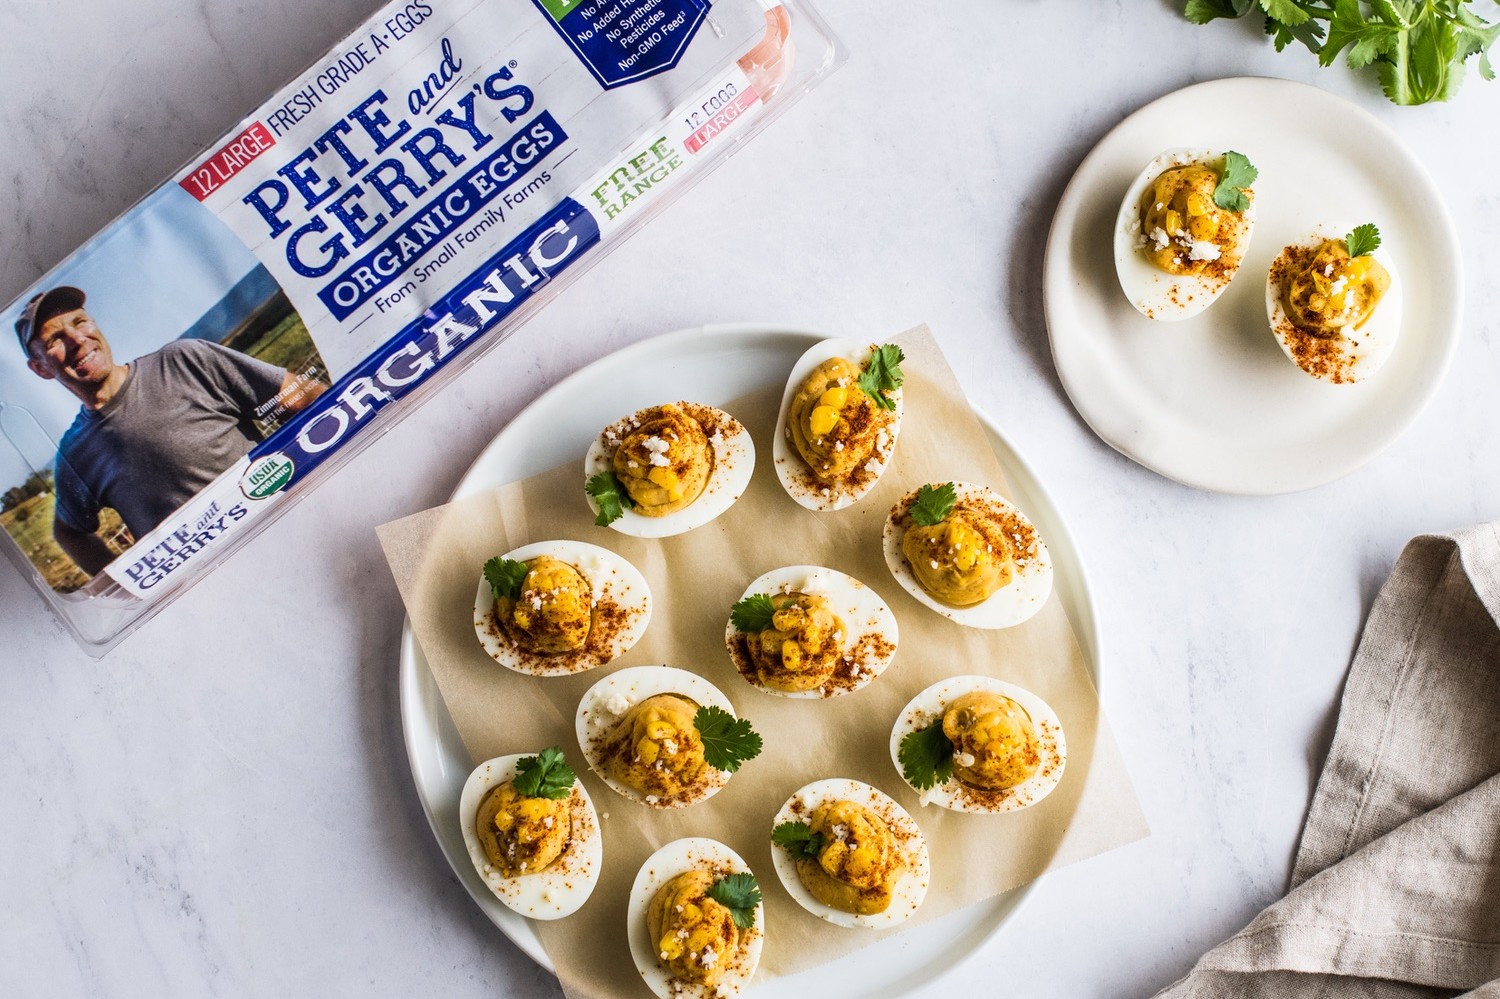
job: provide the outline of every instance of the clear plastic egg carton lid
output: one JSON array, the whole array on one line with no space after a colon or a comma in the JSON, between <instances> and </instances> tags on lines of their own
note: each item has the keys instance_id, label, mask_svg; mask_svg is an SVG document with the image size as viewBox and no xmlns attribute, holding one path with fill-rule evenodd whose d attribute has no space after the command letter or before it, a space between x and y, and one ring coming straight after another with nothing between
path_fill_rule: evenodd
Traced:
<instances>
[{"instance_id":1,"label":"clear plastic egg carton lid","mask_svg":"<svg viewBox=\"0 0 1500 999\"><path fill-rule=\"evenodd\" d=\"M18 344L0 353L0 486L5 551L88 653L100 657L530 317L596 261L651 220L841 64L846 53L806 0L398 0L382 10L32 286L4 311Z\"/></svg>"}]
</instances>

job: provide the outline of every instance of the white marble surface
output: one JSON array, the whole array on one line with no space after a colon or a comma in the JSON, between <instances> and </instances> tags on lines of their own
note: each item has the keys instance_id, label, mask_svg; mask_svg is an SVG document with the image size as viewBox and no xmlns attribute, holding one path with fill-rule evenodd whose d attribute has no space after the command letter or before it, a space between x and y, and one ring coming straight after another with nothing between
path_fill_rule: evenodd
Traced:
<instances>
[{"instance_id":1,"label":"white marble surface","mask_svg":"<svg viewBox=\"0 0 1500 999\"><path fill-rule=\"evenodd\" d=\"M1193 28L1167 0L992 0L933 5L928 20L912 22L908 3L823 0L820 8L853 51L847 67L620 253L593 268L567 295L100 663L81 654L17 572L0 568L0 995L157 995L406 994L555 996L557 985L484 920L445 865L418 805L401 742L395 681L401 606L375 541L373 525L441 501L482 444L547 384L615 348L684 325L753 319L858 335L930 322L973 398L1004 426L1061 504L1092 570L1105 648L1105 699L1155 835L1047 878L1018 918L950 981L981 991L1000 974L1021 995L1056 997L1147 995L1185 973L1197 956L1282 892L1362 617L1407 537L1500 516L1499 424L1500 206L1492 167L1500 153L1500 85L1471 78L1453 104L1412 110L1388 106L1367 78L1317 67L1300 49L1277 56L1250 24ZM1398 130L1446 192L1467 256L1470 295L1459 352L1436 400L1384 454L1343 481L1300 495L1256 500L1194 492L1137 467L1092 436L1073 411L1051 366L1041 308L1040 263L1048 222L1067 178L1094 142L1131 109L1186 83L1239 73L1294 77L1347 96ZM0 5L0 219L0 299L8 300L374 10L374 0L57 0ZM627 256L655 259L658 276L646 281Z\"/></svg>"}]
</instances>

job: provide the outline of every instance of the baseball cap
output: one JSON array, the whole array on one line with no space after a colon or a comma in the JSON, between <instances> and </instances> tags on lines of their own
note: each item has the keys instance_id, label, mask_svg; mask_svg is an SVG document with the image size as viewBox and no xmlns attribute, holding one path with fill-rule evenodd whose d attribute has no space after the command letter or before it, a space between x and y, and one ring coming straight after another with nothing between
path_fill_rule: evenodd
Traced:
<instances>
[{"instance_id":1,"label":"baseball cap","mask_svg":"<svg viewBox=\"0 0 1500 999\"><path fill-rule=\"evenodd\" d=\"M21 317L15 323L16 332L23 350L29 358L29 342L38 330L51 318L83 307L87 296L82 290L71 286L58 286L35 295L27 303Z\"/></svg>"}]
</instances>

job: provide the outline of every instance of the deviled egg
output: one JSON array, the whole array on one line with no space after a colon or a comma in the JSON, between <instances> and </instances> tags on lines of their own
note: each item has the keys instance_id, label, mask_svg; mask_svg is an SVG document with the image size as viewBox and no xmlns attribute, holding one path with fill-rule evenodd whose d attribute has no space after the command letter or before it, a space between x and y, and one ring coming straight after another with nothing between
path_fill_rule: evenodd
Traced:
<instances>
[{"instance_id":1,"label":"deviled egg","mask_svg":"<svg viewBox=\"0 0 1500 999\"><path fill-rule=\"evenodd\" d=\"M1121 288L1136 310L1149 319L1177 321L1192 318L1219 298L1239 269L1248 249L1255 216L1253 184L1258 172L1241 153L1172 148L1153 159L1127 189L1116 220L1114 240L1115 263Z\"/></svg>"},{"instance_id":2,"label":"deviled egg","mask_svg":"<svg viewBox=\"0 0 1500 999\"><path fill-rule=\"evenodd\" d=\"M599 877L602 858L602 835L594 805L559 749L553 747L535 755L518 754L494 758L477 765L464 784L459 805L461 829L470 858L488 888L508 907L531 919L557 919L574 913L589 897Z\"/></svg>"},{"instance_id":3,"label":"deviled egg","mask_svg":"<svg viewBox=\"0 0 1500 999\"><path fill-rule=\"evenodd\" d=\"M754 974L766 934L760 888L751 869L735 851L713 839L693 836L670 842L651 855L638 871L629 897L627 935L631 955L643 980L661 999L721 999L739 994Z\"/></svg>"},{"instance_id":4,"label":"deviled egg","mask_svg":"<svg viewBox=\"0 0 1500 999\"><path fill-rule=\"evenodd\" d=\"M1392 351L1401 329L1401 289L1394 263L1380 248L1380 234L1373 224L1350 227L1321 226L1300 242L1284 248L1271 265L1266 284L1267 315L1271 330L1285 354L1307 374L1333 384L1353 383L1368 377L1382 366Z\"/></svg>"},{"instance_id":5,"label":"deviled egg","mask_svg":"<svg viewBox=\"0 0 1500 999\"><path fill-rule=\"evenodd\" d=\"M749 433L737 419L716 408L687 401L645 408L606 427L588 448L584 463L585 494L598 524L634 537L657 538L677 535L706 524L729 509L746 489L752 476L756 453Z\"/></svg>"},{"instance_id":6,"label":"deviled egg","mask_svg":"<svg viewBox=\"0 0 1500 999\"><path fill-rule=\"evenodd\" d=\"M868 784L845 778L830 778L806 785L791 796L772 821L773 865L787 892L804 908L821 919L845 927L887 928L905 921L922 905L930 880L930 864L925 840L915 820L894 799Z\"/></svg>"},{"instance_id":7,"label":"deviled egg","mask_svg":"<svg viewBox=\"0 0 1500 999\"><path fill-rule=\"evenodd\" d=\"M801 507L820 512L844 509L863 497L876 483L893 456L903 412L901 349L893 344L869 345L845 339L827 339L811 347L794 365L784 393L772 445L777 477L786 491Z\"/></svg>"},{"instance_id":8,"label":"deviled egg","mask_svg":"<svg viewBox=\"0 0 1500 999\"><path fill-rule=\"evenodd\" d=\"M748 722L735 716L731 702L716 686L692 672L667 666L645 666L623 669L606 676L584 693L576 713L576 735L589 766L612 788L629 799L657 808L679 808L710 798L722 788L741 764L761 753L761 737Z\"/></svg>"},{"instance_id":9,"label":"deviled egg","mask_svg":"<svg viewBox=\"0 0 1500 999\"><path fill-rule=\"evenodd\" d=\"M921 795L922 805L933 803L952 810L975 813L997 813L1025 809L1046 797L1060 782L1066 761L1066 747L1061 723L1054 710L1036 695L1014 684L986 676L968 675L948 678L924 690L904 707L893 728L890 743L892 759L905 781Z\"/></svg>"},{"instance_id":10,"label":"deviled egg","mask_svg":"<svg viewBox=\"0 0 1500 999\"><path fill-rule=\"evenodd\" d=\"M1028 620L1044 606L1052 589L1052 566L1047 547L1025 515L996 492L983 485L951 482L925 485L903 497L890 511L884 528L883 549L886 563L896 580L918 601L960 625L983 629L1007 628Z\"/></svg>"},{"instance_id":11,"label":"deviled egg","mask_svg":"<svg viewBox=\"0 0 1500 999\"><path fill-rule=\"evenodd\" d=\"M855 578L827 567L800 565L772 570L753 581L732 609L725 636L726 647L737 670L748 682L770 693L801 698L831 697L856 691L884 672L895 656L899 634L896 619L880 595Z\"/></svg>"},{"instance_id":12,"label":"deviled egg","mask_svg":"<svg viewBox=\"0 0 1500 999\"><path fill-rule=\"evenodd\" d=\"M474 622L479 641L489 655L506 668L537 676L556 676L586 671L614 660L636 645L651 618L651 595L644 577L626 560L605 548L575 541L559 540L531 543L485 563L475 598Z\"/></svg>"}]
</instances>

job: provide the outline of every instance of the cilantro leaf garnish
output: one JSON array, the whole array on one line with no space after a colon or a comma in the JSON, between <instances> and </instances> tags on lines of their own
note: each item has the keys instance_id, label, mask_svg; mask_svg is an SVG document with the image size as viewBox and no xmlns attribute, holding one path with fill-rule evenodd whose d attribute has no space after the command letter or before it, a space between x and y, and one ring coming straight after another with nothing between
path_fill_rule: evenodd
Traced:
<instances>
[{"instance_id":1,"label":"cilantro leaf garnish","mask_svg":"<svg viewBox=\"0 0 1500 999\"><path fill-rule=\"evenodd\" d=\"M735 773L742 763L758 756L762 749L762 739L747 720L738 718L716 705L700 706L694 717L693 723L701 738L706 762L716 769L729 773Z\"/></svg>"},{"instance_id":2,"label":"cilantro leaf garnish","mask_svg":"<svg viewBox=\"0 0 1500 999\"><path fill-rule=\"evenodd\" d=\"M588 479L585 487L586 493L595 500L598 510L595 522L596 526L606 526L623 516L624 510L632 508L634 504L623 486L612 471L601 471Z\"/></svg>"},{"instance_id":3,"label":"cilantro leaf garnish","mask_svg":"<svg viewBox=\"0 0 1500 999\"><path fill-rule=\"evenodd\" d=\"M746 597L735 603L731 610L731 622L738 631L749 634L763 631L772 627L772 618L776 609L770 594L758 593Z\"/></svg>"},{"instance_id":4,"label":"cilantro leaf garnish","mask_svg":"<svg viewBox=\"0 0 1500 999\"><path fill-rule=\"evenodd\" d=\"M773 844L785 847L793 857L799 859L817 859L825 844L824 837L805 823L793 821L786 821L774 827L771 836Z\"/></svg>"},{"instance_id":5,"label":"cilantro leaf garnish","mask_svg":"<svg viewBox=\"0 0 1500 999\"><path fill-rule=\"evenodd\" d=\"M950 482L936 487L925 483L918 491L917 497L911 508L911 516L916 523L923 526L933 526L944 520L951 512L956 501L956 487Z\"/></svg>"},{"instance_id":6,"label":"cilantro leaf garnish","mask_svg":"<svg viewBox=\"0 0 1500 999\"><path fill-rule=\"evenodd\" d=\"M1488 51L1500 37L1500 23L1491 23L1474 11L1469 0L1224 0L1187 0L1183 13L1192 23L1205 24L1220 18L1260 15L1278 53L1295 41L1314 53L1323 67L1331 66L1343 54L1350 68L1374 67L1386 96L1399 106L1450 100L1462 84L1466 61L1477 54L1480 77L1491 81L1495 75Z\"/></svg>"},{"instance_id":7,"label":"cilantro leaf garnish","mask_svg":"<svg viewBox=\"0 0 1500 999\"><path fill-rule=\"evenodd\" d=\"M519 598L523 582L528 570L526 563L510 560L497 556L487 561L483 568L484 577L489 584L495 599L508 598L514 600Z\"/></svg>"},{"instance_id":8,"label":"cilantro leaf garnish","mask_svg":"<svg viewBox=\"0 0 1500 999\"><path fill-rule=\"evenodd\" d=\"M1214 203L1222 209L1242 213L1249 207L1250 201L1245 192L1258 177L1258 171L1243 154L1233 151L1227 151L1224 157L1224 167L1220 181L1213 194Z\"/></svg>"},{"instance_id":9,"label":"cilantro leaf garnish","mask_svg":"<svg viewBox=\"0 0 1500 999\"><path fill-rule=\"evenodd\" d=\"M1188 0L1184 13L1188 20L1196 24L1204 24L1218 18L1232 18L1245 15L1254 5L1256 0Z\"/></svg>"},{"instance_id":10,"label":"cilantro leaf garnish","mask_svg":"<svg viewBox=\"0 0 1500 999\"><path fill-rule=\"evenodd\" d=\"M566 763L563 751L558 747L552 747L542 751L539 755L526 757L518 761L514 783L517 791L521 796L529 798L543 798L555 800L566 798L577 778L575 773Z\"/></svg>"},{"instance_id":11,"label":"cilantro leaf garnish","mask_svg":"<svg viewBox=\"0 0 1500 999\"><path fill-rule=\"evenodd\" d=\"M900 348L892 343L874 348L859 378L860 387L880 409L895 410L895 402L884 393L901 388L905 377L899 366L906 359Z\"/></svg>"},{"instance_id":12,"label":"cilantro leaf garnish","mask_svg":"<svg viewBox=\"0 0 1500 999\"><path fill-rule=\"evenodd\" d=\"M727 908L736 926L741 929L751 929L755 922L755 909L762 901L761 893L756 879L752 873L736 873L720 879L708 890L708 896L719 902Z\"/></svg>"},{"instance_id":13,"label":"cilantro leaf garnish","mask_svg":"<svg viewBox=\"0 0 1500 999\"><path fill-rule=\"evenodd\" d=\"M925 727L907 734L900 743L898 754L903 776L911 785L919 790L928 790L945 782L952 776L954 748L953 744L943 732L941 716Z\"/></svg>"},{"instance_id":14,"label":"cilantro leaf garnish","mask_svg":"<svg viewBox=\"0 0 1500 999\"><path fill-rule=\"evenodd\" d=\"M1351 258L1370 254L1381 246L1381 239L1378 228L1373 224L1366 223L1357 227L1345 237L1345 242Z\"/></svg>"}]
</instances>

